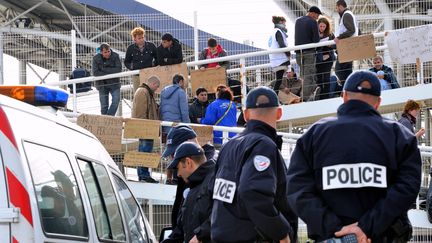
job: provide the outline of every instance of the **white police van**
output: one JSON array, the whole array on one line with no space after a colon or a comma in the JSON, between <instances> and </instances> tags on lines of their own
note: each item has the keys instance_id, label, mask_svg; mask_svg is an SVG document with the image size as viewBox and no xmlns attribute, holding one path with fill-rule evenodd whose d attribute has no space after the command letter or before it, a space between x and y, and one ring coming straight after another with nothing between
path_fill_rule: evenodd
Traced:
<instances>
[{"instance_id":1,"label":"white police van","mask_svg":"<svg viewBox=\"0 0 432 243\"><path fill-rule=\"evenodd\" d=\"M0 95L0 243L36 242L157 242L139 205L129 189L124 178L110 156L95 136L86 130L70 122L64 117L23 102L39 105L66 105L68 95L65 91L41 86L0 86L0 94L7 94L21 101Z\"/></svg>"}]
</instances>

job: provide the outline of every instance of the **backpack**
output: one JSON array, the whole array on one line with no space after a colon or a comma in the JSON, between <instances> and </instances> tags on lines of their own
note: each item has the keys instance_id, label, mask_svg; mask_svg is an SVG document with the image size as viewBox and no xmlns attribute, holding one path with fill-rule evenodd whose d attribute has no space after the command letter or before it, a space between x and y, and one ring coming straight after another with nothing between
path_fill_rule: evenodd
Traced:
<instances>
[{"instance_id":1,"label":"backpack","mask_svg":"<svg viewBox=\"0 0 432 243\"><path fill-rule=\"evenodd\" d=\"M84 68L82 67L78 67L74 69L70 77L70 79L74 79L88 77L90 76L90 72ZM92 82L86 82L82 83L77 83L76 86L76 91L77 93L86 92L91 90ZM70 88L70 93L73 93L73 84L68 84L69 90Z\"/></svg>"}]
</instances>

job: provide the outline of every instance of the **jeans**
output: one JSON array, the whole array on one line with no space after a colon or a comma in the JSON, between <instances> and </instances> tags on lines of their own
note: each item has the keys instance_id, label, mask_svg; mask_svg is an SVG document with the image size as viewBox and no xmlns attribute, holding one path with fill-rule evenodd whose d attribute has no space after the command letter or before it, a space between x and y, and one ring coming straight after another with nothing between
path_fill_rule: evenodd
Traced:
<instances>
[{"instance_id":1,"label":"jeans","mask_svg":"<svg viewBox=\"0 0 432 243\"><path fill-rule=\"evenodd\" d=\"M300 75L303 79L303 85L302 94L303 101L307 101L311 98L313 97L313 92L315 91L316 85L316 68L315 63L316 59L315 55L315 51L307 50L309 51L303 51L301 54L300 52L296 53L296 59L297 63L300 67Z\"/></svg>"},{"instance_id":2,"label":"jeans","mask_svg":"<svg viewBox=\"0 0 432 243\"><path fill-rule=\"evenodd\" d=\"M99 93L99 97L101 108L101 114L104 115L108 115L115 116L116 113L120 102L120 85L115 84L117 85L108 85L102 86L98 88ZM111 105L109 105L109 94L111 94L112 101Z\"/></svg>"},{"instance_id":3,"label":"jeans","mask_svg":"<svg viewBox=\"0 0 432 243\"><path fill-rule=\"evenodd\" d=\"M152 152L153 148L153 143L155 142L151 139L139 139L139 144L138 151L141 152ZM142 180L150 177L150 173L148 168L146 167L138 167L137 170L139 180Z\"/></svg>"}]
</instances>

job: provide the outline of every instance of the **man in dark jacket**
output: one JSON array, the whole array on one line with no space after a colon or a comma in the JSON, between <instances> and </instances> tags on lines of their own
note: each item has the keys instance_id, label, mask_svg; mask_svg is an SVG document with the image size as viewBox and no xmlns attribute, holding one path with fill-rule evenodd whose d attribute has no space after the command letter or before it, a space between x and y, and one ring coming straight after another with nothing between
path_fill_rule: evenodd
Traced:
<instances>
[{"instance_id":1,"label":"man in dark jacket","mask_svg":"<svg viewBox=\"0 0 432 243\"><path fill-rule=\"evenodd\" d=\"M206 89L202 87L201 87L196 90L196 97L192 103L189 107L189 116L192 124L193 123L197 123L199 124L201 119L205 116L207 106L209 105L208 98L208 93Z\"/></svg>"},{"instance_id":2,"label":"man in dark jacket","mask_svg":"<svg viewBox=\"0 0 432 243\"><path fill-rule=\"evenodd\" d=\"M101 108L101 114L114 116L118 108L120 101L120 78L111 78L113 79L108 79L96 81L95 84L96 87L99 92L99 97ZM121 62L118 54L112 51L108 43L103 43L100 47L100 53L96 54L93 58L92 63L92 71L94 76L100 76L117 73L121 72L122 68ZM109 104L109 94L111 94L112 100L111 106Z\"/></svg>"},{"instance_id":3,"label":"man in dark jacket","mask_svg":"<svg viewBox=\"0 0 432 243\"><path fill-rule=\"evenodd\" d=\"M323 119L314 124L297 142L288 171L288 201L296 213L307 225L309 238L319 242L335 236L339 237L350 234L355 234L358 242L379 242L383 243L394 242L406 242L410 237L410 226L406 212L415 201L419 191L421 179L421 159L415 136L398 122L381 117L377 110L380 104L381 85L376 75L368 71L359 71L350 75L344 85L343 99L344 103L338 108L337 117Z\"/></svg>"},{"instance_id":4,"label":"man in dark jacket","mask_svg":"<svg viewBox=\"0 0 432 243\"><path fill-rule=\"evenodd\" d=\"M158 47L156 51L157 53L157 64L161 66L177 64L181 63L183 61L183 57L182 48L178 40L174 38L173 37L170 33L165 33L162 37L162 41L160 45Z\"/></svg>"},{"instance_id":5,"label":"man in dark jacket","mask_svg":"<svg viewBox=\"0 0 432 243\"><path fill-rule=\"evenodd\" d=\"M178 242L210 242L210 218L212 203L211 195L208 186L211 179L213 178L215 165L213 160L207 161L202 148L197 144L193 142L183 142L177 149L174 156L174 159L168 167L170 169L177 169L179 177L183 178L189 188L183 193L184 197L181 212L178 218L177 224L169 238Z\"/></svg>"},{"instance_id":6,"label":"man in dark jacket","mask_svg":"<svg viewBox=\"0 0 432 243\"><path fill-rule=\"evenodd\" d=\"M152 67L157 65L156 60L157 56L156 47L152 42L145 41L145 30L140 27L132 29L131 33L134 43L129 46L126 51L124 62L125 67L130 70L137 70L145 68ZM134 75L136 76L132 76L133 88L133 93L137 90L140 84L139 75Z\"/></svg>"},{"instance_id":7,"label":"man in dark jacket","mask_svg":"<svg viewBox=\"0 0 432 243\"><path fill-rule=\"evenodd\" d=\"M392 68L389 67L383 64L383 60L382 56L379 56L379 55L373 58L373 65L375 66L369 69L371 72L378 73L378 71L383 71L384 73L384 77L381 77L389 84L390 84L392 89L400 88L400 86L393 72Z\"/></svg>"},{"instance_id":8,"label":"man in dark jacket","mask_svg":"<svg viewBox=\"0 0 432 243\"><path fill-rule=\"evenodd\" d=\"M279 150L282 144L282 138L276 134L276 121L281 118L282 113L276 93L272 89L265 87L259 87L250 91L247 97L244 115L247 122L246 129L223 146L216 163L213 193L213 204L211 220L211 238L216 242L296 242L293 227L297 226L297 217L290 210L286 195L287 186L286 179L287 168Z\"/></svg>"}]
</instances>

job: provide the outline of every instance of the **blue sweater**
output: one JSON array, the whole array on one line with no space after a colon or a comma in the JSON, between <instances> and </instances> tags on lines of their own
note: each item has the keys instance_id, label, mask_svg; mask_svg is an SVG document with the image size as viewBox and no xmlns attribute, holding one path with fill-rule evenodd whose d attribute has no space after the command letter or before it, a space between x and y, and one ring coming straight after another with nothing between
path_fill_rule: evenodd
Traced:
<instances>
[{"instance_id":1,"label":"blue sweater","mask_svg":"<svg viewBox=\"0 0 432 243\"><path fill-rule=\"evenodd\" d=\"M182 122L186 123L190 123L188 108L188 103L185 91L177 84L173 84L164 88L161 92L160 112L161 116L161 120L166 121Z\"/></svg>"},{"instance_id":2,"label":"blue sweater","mask_svg":"<svg viewBox=\"0 0 432 243\"><path fill-rule=\"evenodd\" d=\"M212 125L232 127L236 127L236 106L234 102L224 99L217 99L211 103L207 108L205 116L201 121L201 124ZM214 139L214 143L222 144L222 131L213 131ZM222 117L223 117L229 106L230 102L232 103L231 107L226 116L217 124L215 123ZM235 133L229 133L229 137L232 137L236 135Z\"/></svg>"}]
</instances>

